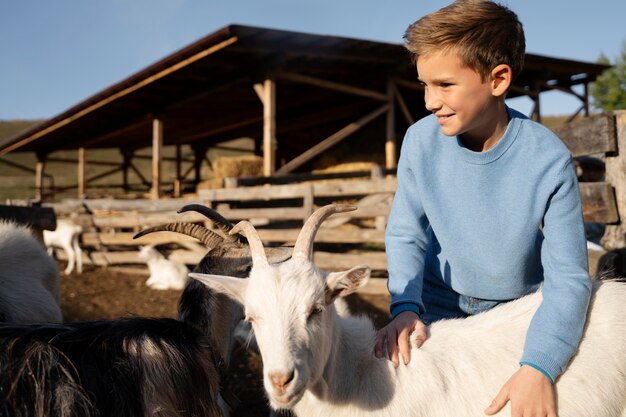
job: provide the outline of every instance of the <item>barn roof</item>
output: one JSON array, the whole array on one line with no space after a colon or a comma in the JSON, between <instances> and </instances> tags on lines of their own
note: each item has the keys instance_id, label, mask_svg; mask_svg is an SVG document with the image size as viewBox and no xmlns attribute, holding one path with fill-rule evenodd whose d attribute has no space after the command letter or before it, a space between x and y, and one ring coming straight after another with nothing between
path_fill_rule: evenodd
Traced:
<instances>
[{"instance_id":1,"label":"barn roof","mask_svg":"<svg viewBox=\"0 0 626 417\"><path fill-rule=\"evenodd\" d=\"M229 25L199 40L77 104L60 114L15 136L0 141L0 154L16 151L35 151L44 154L61 149L94 148L123 148L133 150L151 145L152 119L157 118L164 122L164 145L183 144L201 144L205 146L240 137L261 137L263 122L263 106L252 86L271 76L277 80L277 134L281 142L306 142L312 131L325 134L379 105L364 97L357 101L351 96L311 85L306 77L349 85L360 91L377 91L384 96L389 77L410 84L417 80L408 54L403 45L237 25ZM524 69L509 97L531 92L556 89L567 90L573 86L593 81L608 66L527 54ZM424 107L408 101L409 109Z\"/></svg>"}]
</instances>

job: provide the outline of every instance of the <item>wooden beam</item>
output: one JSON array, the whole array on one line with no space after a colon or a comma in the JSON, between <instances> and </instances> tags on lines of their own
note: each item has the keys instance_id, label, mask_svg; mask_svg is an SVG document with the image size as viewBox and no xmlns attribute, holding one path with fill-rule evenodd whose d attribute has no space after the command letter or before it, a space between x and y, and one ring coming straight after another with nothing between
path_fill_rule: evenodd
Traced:
<instances>
[{"instance_id":1,"label":"wooden beam","mask_svg":"<svg viewBox=\"0 0 626 417\"><path fill-rule=\"evenodd\" d=\"M34 174L36 173L36 170L30 167L23 165L7 160L3 158L0 158L0 163L5 164L18 169Z\"/></svg>"},{"instance_id":2,"label":"wooden beam","mask_svg":"<svg viewBox=\"0 0 626 417\"><path fill-rule=\"evenodd\" d=\"M265 92L263 84L259 83L255 83L253 86L253 88L262 103L263 104L264 104L265 96Z\"/></svg>"},{"instance_id":3,"label":"wooden beam","mask_svg":"<svg viewBox=\"0 0 626 417\"><path fill-rule=\"evenodd\" d=\"M391 80L388 80L387 87L387 94L389 107L387 111L386 124L385 158L386 163L385 166L388 169L396 168L397 164L396 156L397 150L395 126L395 93L395 88Z\"/></svg>"},{"instance_id":4,"label":"wooden beam","mask_svg":"<svg viewBox=\"0 0 626 417\"><path fill-rule=\"evenodd\" d=\"M356 95L373 99L380 101L387 101L387 95L378 92L335 82L298 74L286 72L277 72L276 77L284 80L311 85L318 87L329 89L345 93Z\"/></svg>"},{"instance_id":5,"label":"wooden beam","mask_svg":"<svg viewBox=\"0 0 626 417\"><path fill-rule=\"evenodd\" d=\"M621 248L626 246L626 172L626 110L620 110L614 112L616 124L617 142L617 152L608 154L605 162L606 176L606 181L612 184L614 188L616 204L618 209L619 221L615 224L611 225L607 225L604 236L601 241L602 246L609 250Z\"/></svg>"},{"instance_id":6,"label":"wooden beam","mask_svg":"<svg viewBox=\"0 0 626 417\"><path fill-rule=\"evenodd\" d=\"M181 147L183 146L177 143L176 148L176 164L175 169L174 192L174 197L177 198L182 196L182 179L181 175L182 167L182 152Z\"/></svg>"},{"instance_id":7,"label":"wooden beam","mask_svg":"<svg viewBox=\"0 0 626 417\"><path fill-rule=\"evenodd\" d=\"M415 120L412 115L401 93L395 85L395 83L391 85L394 91L394 96L407 123L411 125L415 123Z\"/></svg>"},{"instance_id":8,"label":"wooden beam","mask_svg":"<svg viewBox=\"0 0 626 417\"><path fill-rule=\"evenodd\" d=\"M615 122L614 116L610 113L605 113L573 121L553 129L556 134L567 146L573 156L580 156L617 151L617 144ZM621 152L626 152L626 149L620 149Z\"/></svg>"},{"instance_id":9,"label":"wooden beam","mask_svg":"<svg viewBox=\"0 0 626 417\"><path fill-rule=\"evenodd\" d=\"M163 70L140 81L135 84L105 98L86 108L81 110L74 114L48 127L1 150L0 155L6 154L35 140L101 107L145 86L187 66L230 45L236 42L238 38L234 36L195 54L183 60L178 62L174 65Z\"/></svg>"},{"instance_id":10,"label":"wooden beam","mask_svg":"<svg viewBox=\"0 0 626 417\"><path fill-rule=\"evenodd\" d=\"M308 161L336 144L344 139L387 111L389 108L389 104L386 104L353 123L351 123L295 158L276 171L276 174L285 174L292 171Z\"/></svg>"},{"instance_id":11,"label":"wooden beam","mask_svg":"<svg viewBox=\"0 0 626 417\"><path fill-rule=\"evenodd\" d=\"M154 200L158 200L161 195L161 176L163 137L163 122L160 120L155 118L153 121L152 144L152 181L151 198Z\"/></svg>"},{"instance_id":12,"label":"wooden beam","mask_svg":"<svg viewBox=\"0 0 626 417\"><path fill-rule=\"evenodd\" d=\"M45 157L38 157L38 160L36 164L35 171L35 200L40 201L43 199L44 189L44 185L43 178L44 180L45 161Z\"/></svg>"},{"instance_id":13,"label":"wooden beam","mask_svg":"<svg viewBox=\"0 0 626 417\"><path fill-rule=\"evenodd\" d=\"M86 198L86 152L84 147L80 147L78 150L78 165L77 163L78 168L77 179L78 177L77 186L77 190L78 198Z\"/></svg>"},{"instance_id":14,"label":"wooden beam","mask_svg":"<svg viewBox=\"0 0 626 417\"><path fill-rule=\"evenodd\" d=\"M276 85L274 79L266 79L264 83L263 114L263 176L271 176L275 173L276 155Z\"/></svg>"}]
</instances>

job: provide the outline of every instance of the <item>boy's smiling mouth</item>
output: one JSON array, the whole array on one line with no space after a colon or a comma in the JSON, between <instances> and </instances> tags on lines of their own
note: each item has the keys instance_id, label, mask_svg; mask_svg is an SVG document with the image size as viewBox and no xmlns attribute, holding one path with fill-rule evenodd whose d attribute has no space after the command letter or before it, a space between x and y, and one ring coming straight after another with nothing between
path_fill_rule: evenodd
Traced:
<instances>
[{"instance_id":1,"label":"boy's smiling mouth","mask_svg":"<svg viewBox=\"0 0 626 417\"><path fill-rule=\"evenodd\" d=\"M442 124L448 121L454 114L435 114L436 117L439 124Z\"/></svg>"}]
</instances>

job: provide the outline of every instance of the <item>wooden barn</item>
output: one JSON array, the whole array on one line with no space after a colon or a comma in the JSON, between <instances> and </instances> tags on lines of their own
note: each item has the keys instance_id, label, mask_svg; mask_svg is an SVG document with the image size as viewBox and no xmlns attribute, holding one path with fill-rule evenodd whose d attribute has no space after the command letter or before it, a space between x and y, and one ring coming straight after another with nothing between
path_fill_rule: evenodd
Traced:
<instances>
[{"instance_id":1,"label":"wooden barn","mask_svg":"<svg viewBox=\"0 0 626 417\"><path fill-rule=\"evenodd\" d=\"M194 265L204 253L191 241L156 233L139 242L132 239L133 233L144 227L173 221L207 221L192 213L174 214L180 207L194 202L218 209L228 220L254 219L264 242L275 244L293 243L300 225L316 207L332 201L352 201L360 210L335 216L318 235L315 262L325 269L347 268L366 260L374 270L385 271L384 230L396 183L394 172L403 134L408 126L425 115L423 94L409 55L402 45L243 26L231 25L211 34L68 109L61 114L0 143L0 162L10 163L11 153L36 153L35 168L21 167L35 173L35 199L54 209L57 216L79 215L77 220L83 225L82 245L88 248L89 262L98 265L138 263L136 245L147 243L177 245L170 257ZM532 116L540 121L540 96L544 91L559 90L580 98L580 112L589 115L588 95L575 93L574 86L586 87L608 66L527 54L524 68L508 97L526 95L536 102ZM210 162L207 153L237 138L246 138L261 165L255 178L226 179L211 189L197 189ZM616 153L617 143L614 115L602 116L589 122L589 127L561 133L575 155L602 152ZM587 220L618 224L620 218L610 182L581 186ZM55 202L45 164L50 162L67 164L68 170L76 173L73 189L78 198ZM311 174L318 161L332 152L349 160L368 160L373 168L354 172ZM121 189L130 191L139 177L142 193L115 195L116 199L95 197L89 192L97 180L122 173ZM93 155L102 149L116 150L117 161L98 161ZM88 166L105 166L107 170L88 176ZM74 158L60 158L54 155L60 151L77 152ZM149 160L149 170L137 168L137 161ZM169 163L168 175L173 180L164 180L163 163ZM612 235L624 235L623 226L615 227ZM621 155L606 164L620 164Z\"/></svg>"},{"instance_id":2,"label":"wooden barn","mask_svg":"<svg viewBox=\"0 0 626 417\"><path fill-rule=\"evenodd\" d=\"M267 179L310 170L312 162L331 147L343 146L350 152L364 154L388 170L395 168L400 140L408 125L425 115L422 92L408 54L402 45L243 26L230 25L209 35L77 104L66 111L16 136L0 141L0 155L16 152L34 152L37 156L35 198L44 199L45 165L54 151L76 149L77 157L68 161L76 173L77 196L85 197L90 182L112 173L124 172L124 186L128 187L129 175L142 175L134 164L138 149L152 149L152 178L140 178L150 188L153 199L166 192L176 197L201 181L201 168L208 150L232 139L246 137L254 141L254 151L263 161L262 175ZM575 92L572 88L593 81L607 66L527 54L523 73L518 78L509 96L527 95L536 102L532 117L540 121L540 94L545 91L560 90L578 97L582 103L579 111L588 114L588 97ZM99 162L89 158L89 151L100 148L119 149L119 162L93 179L86 176L86 165ZM173 184L164 184L161 165L163 147L175 147L176 172ZM183 155L182 146L189 150Z\"/></svg>"}]
</instances>

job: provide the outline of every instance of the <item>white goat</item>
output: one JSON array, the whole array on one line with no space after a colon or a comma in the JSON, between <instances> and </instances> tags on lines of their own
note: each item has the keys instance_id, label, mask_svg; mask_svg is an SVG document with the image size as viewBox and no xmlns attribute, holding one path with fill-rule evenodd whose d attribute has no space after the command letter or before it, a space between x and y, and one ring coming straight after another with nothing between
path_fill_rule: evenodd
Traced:
<instances>
[{"instance_id":1,"label":"white goat","mask_svg":"<svg viewBox=\"0 0 626 417\"><path fill-rule=\"evenodd\" d=\"M0 317L0 321L15 323L62 322L62 315L60 307L60 281L57 263L46 252L45 248L32 234L29 228L10 222L0 222Z\"/></svg>"},{"instance_id":2,"label":"white goat","mask_svg":"<svg viewBox=\"0 0 626 417\"><path fill-rule=\"evenodd\" d=\"M411 362L396 369L387 359L377 359L373 352L375 332L370 319L342 317L337 313L332 301L355 291L369 280L370 268L358 266L346 271L329 273L318 269L311 261L313 240L320 223L331 214L352 209L346 206L327 206L315 212L303 227L290 260L276 265L268 264L260 239L251 224L242 221L233 231L244 231L250 243L254 263L248 280L216 275L190 274L193 278L243 304L248 322L252 323L264 365L264 385L272 407L276 409L293 409L299 417L326 416L427 416L440 417L479 416L518 366L528 325L541 300L541 293L535 293L473 317L435 322L429 328L430 336L421 348L411 350ZM556 382L559 416L626 417L626 286L624 282L606 281L595 284L588 320L580 346L567 370ZM510 415L510 405L497 415Z\"/></svg>"},{"instance_id":3,"label":"white goat","mask_svg":"<svg viewBox=\"0 0 626 417\"><path fill-rule=\"evenodd\" d=\"M185 264L164 258L166 257L155 249L153 245L141 246L138 257L143 261L147 263L150 272L150 276L146 282L146 285L153 289L162 290L172 289L177 290L184 289L188 279L187 276L189 271Z\"/></svg>"},{"instance_id":4,"label":"white goat","mask_svg":"<svg viewBox=\"0 0 626 417\"><path fill-rule=\"evenodd\" d=\"M83 231L82 226L75 224L72 220L66 219L58 219L56 230L52 231L44 230L43 235L45 244L48 249L48 253L52 255L53 248L61 248L67 253L68 263L63 273L67 275L72 273L75 263L77 268L77 273L82 273L82 252L78 242L80 235Z\"/></svg>"}]
</instances>

